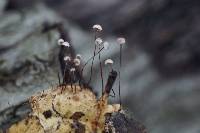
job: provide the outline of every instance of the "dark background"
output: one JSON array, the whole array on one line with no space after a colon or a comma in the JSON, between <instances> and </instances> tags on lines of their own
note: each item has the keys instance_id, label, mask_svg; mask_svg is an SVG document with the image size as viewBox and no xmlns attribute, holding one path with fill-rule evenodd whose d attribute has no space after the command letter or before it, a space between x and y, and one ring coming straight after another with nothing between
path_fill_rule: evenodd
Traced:
<instances>
[{"instance_id":1,"label":"dark background","mask_svg":"<svg viewBox=\"0 0 200 133\"><path fill-rule=\"evenodd\" d=\"M109 58L113 59L115 63L114 68L118 69L118 63L119 51L115 39L120 36L127 38L127 43L123 50L122 87L122 93L123 105L132 113L134 117L142 122L151 133L200 133L200 105L199 101L200 89L200 47L199 43L200 29L200 1L196 0L94 0L34 0L30 1L24 0L1 0L0 5L0 105L0 110L21 102L37 91L42 90L53 84L58 83L57 74L59 70L59 66L57 58L58 48L56 41L59 37L57 30L51 30L45 34L40 32L46 22L51 23L62 22L77 53L82 54L84 61L92 55L94 40L91 30L92 25L97 24L101 24L103 28L102 38L111 44L109 51L102 52L102 60ZM100 84L98 63L96 60L95 65L92 85L97 92L100 92ZM104 75L106 79L108 72L108 68L104 67ZM118 103L118 95L110 100ZM86 78L88 78L89 66L85 71ZM117 83L114 87L117 95Z\"/></svg>"}]
</instances>

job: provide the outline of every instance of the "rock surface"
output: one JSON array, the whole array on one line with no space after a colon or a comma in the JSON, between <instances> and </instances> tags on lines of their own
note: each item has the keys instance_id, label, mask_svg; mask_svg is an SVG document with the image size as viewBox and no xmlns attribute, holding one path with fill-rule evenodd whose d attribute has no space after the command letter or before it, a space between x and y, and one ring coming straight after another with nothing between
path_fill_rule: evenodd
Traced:
<instances>
[{"instance_id":1,"label":"rock surface","mask_svg":"<svg viewBox=\"0 0 200 133\"><path fill-rule=\"evenodd\" d=\"M1 99L0 106L0 110L4 109L12 104L16 104L28 98L29 96L45 87L48 87L51 83L55 84L57 81L57 75L53 69L53 65L56 61L52 63L53 60L56 60L56 50L58 53L58 48L56 48L56 41L58 37L58 31L52 30L45 34L41 33L42 29L43 23L47 21L50 22L56 21L56 16L51 12L46 9L41 5L39 5L34 8L23 15L19 13L15 12L8 12L4 13L1 17L0 24L0 35L1 33L0 42L0 80L0 88L1 92L0 95Z\"/></svg>"}]
</instances>

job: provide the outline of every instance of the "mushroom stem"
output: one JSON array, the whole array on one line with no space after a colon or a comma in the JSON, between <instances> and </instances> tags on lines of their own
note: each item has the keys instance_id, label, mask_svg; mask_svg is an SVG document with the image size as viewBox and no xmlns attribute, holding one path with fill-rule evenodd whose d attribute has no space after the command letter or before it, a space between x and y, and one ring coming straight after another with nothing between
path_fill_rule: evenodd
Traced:
<instances>
[{"instance_id":1,"label":"mushroom stem","mask_svg":"<svg viewBox=\"0 0 200 133\"><path fill-rule=\"evenodd\" d=\"M118 85L119 89L118 91L119 97L120 109L122 104L121 97L121 73L120 73L122 65L122 44L120 44L120 62L119 75L119 87Z\"/></svg>"},{"instance_id":2,"label":"mushroom stem","mask_svg":"<svg viewBox=\"0 0 200 133\"><path fill-rule=\"evenodd\" d=\"M93 72L93 68L94 60L96 53L96 47L97 47L95 43L95 46L93 54L92 63L90 72L90 76L89 80L87 84L90 84L92 78ZM97 34L95 30L95 33L94 42L97 38Z\"/></svg>"},{"instance_id":3,"label":"mushroom stem","mask_svg":"<svg viewBox=\"0 0 200 133\"><path fill-rule=\"evenodd\" d=\"M93 58L99 54L100 54L100 53L104 48L104 47L100 49L95 55L95 56L90 57L83 66L81 70L81 77L83 77L83 73L84 69L87 65ZM79 80L79 85L81 86L82 79Z\"/></svg>"},{"instance_id":4,"label":"mushroom stem","mask_svg":"<svg viewBox=\"0 0 200 133\"><path fill-rule=\"evenodd\" d=\"M104 83L103 74L103 70L101 60L101 53L99 53L99 61L100 73L101 79L101 83L102 87L101 85L102 93L103 96L103 91ZM101 50L100 45L99 43L99 52Z\"/></svg>"},{"instance_id":5,"label":"mushroom stem","mask_svg":"<svg viewBox=\"0 0 200 133\"><path fill-rule=\"evenodd\" d=\"M70 79L70 83L72 91L73 89L73 84L74 76L74 72L70 72L72 73L72 77Z\"/></svg>"}]
</instances>

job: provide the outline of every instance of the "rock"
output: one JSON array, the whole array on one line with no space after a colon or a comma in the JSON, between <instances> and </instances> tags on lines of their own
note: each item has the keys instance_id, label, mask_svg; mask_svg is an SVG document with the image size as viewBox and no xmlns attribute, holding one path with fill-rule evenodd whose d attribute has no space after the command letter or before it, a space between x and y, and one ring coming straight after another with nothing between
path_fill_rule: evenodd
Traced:
<instances>
[{"instance_id":1,"label":"rock","mask_svg":"<svg viewBox=\"0 0 200 133\"><path fill-rule=\"evenodd\" d=\"M2 14L4 10L7 3L7 0L1 0L0 3L0 16Z\"/></svg>"},{"instance_id":2,"label":"rock","mask_svg":"<svg viewBox=\"0 0 200 133\"><path fill-rule=\"evenodd\" d=\"M26 11L24 15L16 12L7 12L1 16L0 25L0 34L2 35L0 38L0 87L1 91L0 96L0 111L11 105L14 105L26 99L35 92L44 88L50 86L50 83L54 84L58 81L57 76L58 65L52 65L52 61L57 58L58 48L56 44L58 39L59 35L58 31L52 30L46 33L42 33L43 24L48 21L49 23L53 23L59 21L53 12L52 12L40 4L38 4L30 10L30 9Z\"/></svg>"}]
</instances>

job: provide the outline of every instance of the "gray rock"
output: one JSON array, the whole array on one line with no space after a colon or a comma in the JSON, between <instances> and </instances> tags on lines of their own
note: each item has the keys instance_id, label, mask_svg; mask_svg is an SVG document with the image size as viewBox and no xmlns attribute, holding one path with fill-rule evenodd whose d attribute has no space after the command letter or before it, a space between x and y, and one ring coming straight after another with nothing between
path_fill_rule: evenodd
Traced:
<instances>
[{"instance_id":1,"label":"gray rock","mask_svg":"<svg viewBox=\"0 0 200 133\"><path fill-rule=\"evenodd\" d=\"M7 5L7 0L1 0L0 3L0 16L2 14L5 8L6 3Z\"/></svg>"},{"instance_id":2,"label":"gray rock","mask_svg":"<svg viewBox=\"0 0 200 133\"><path fill-rule=\"evenodd\" d=\"M34 93L40 90L46 89L53 84L57 83L57 79L58 65L51 65L52 60L57 57L58 49L57 45L57 41L59 34L56 30L52 30L46 33L41 33L43 25L46 21L51 23L59 21L53 12L49 10L42 5L39 4L26 12L23 16L18 13L6 13L1 16L0 25L0 34L2 35L0 38L0 80L0 91L1 89L0 98L0 111L11 105L14 105L21 102L25 100L29 97Z\"/></svg>"}]
</instances>

